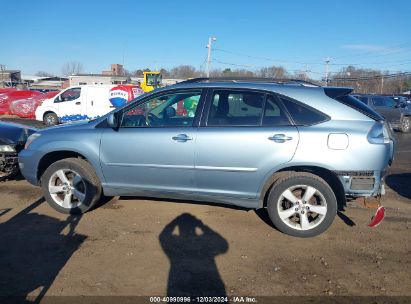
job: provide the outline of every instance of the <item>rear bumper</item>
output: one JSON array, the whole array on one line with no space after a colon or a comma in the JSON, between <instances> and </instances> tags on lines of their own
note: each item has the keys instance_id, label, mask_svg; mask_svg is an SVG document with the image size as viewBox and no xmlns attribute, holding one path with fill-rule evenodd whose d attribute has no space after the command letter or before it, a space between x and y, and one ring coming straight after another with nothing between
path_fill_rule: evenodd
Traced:
<instances>
[{"instance_id":1,"label":"rear bumper","mask_svg":"<svg viewBox=\"0 0 411 304\"><path fill-rule=\"evenodd\" d=\"M385 171L339 171L335 172L343 185L346 196L351 197L375 197L380 196L385 194L383 178L385 174Z\"/></svg>"}]
</instances>

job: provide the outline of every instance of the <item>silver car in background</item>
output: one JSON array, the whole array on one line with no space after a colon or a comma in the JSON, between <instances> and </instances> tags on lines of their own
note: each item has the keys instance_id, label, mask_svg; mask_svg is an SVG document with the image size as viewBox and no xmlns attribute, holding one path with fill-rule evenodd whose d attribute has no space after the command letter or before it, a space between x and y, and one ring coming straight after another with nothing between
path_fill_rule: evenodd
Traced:
<instances>
[{"instance_id":1,"label":"silver car in background","mask_svg":"<svg viewBox=\"0 0 411 304\"><path fill-rule=\"evenodd\" d=\"M93 121L48 128L30 136L23 151L19 155L20 170L28 181L43 188L45 198L52 207L63 213L80 213L88 211L104 196L138 196L179 199L230 204L247 208L266 208L273 223L280 231L294 236L305 237L318 235L330 226L339 208L343 208L347 198L366 197L379 197L383 192L383 175L393 159L394 143L392 132L382 117L367 106L350 95L351 89L314 86L300 81L274 82L267 80L253 80L194 79L162 89L141 96L129 104Z\"/></svg>"}]
</instances>

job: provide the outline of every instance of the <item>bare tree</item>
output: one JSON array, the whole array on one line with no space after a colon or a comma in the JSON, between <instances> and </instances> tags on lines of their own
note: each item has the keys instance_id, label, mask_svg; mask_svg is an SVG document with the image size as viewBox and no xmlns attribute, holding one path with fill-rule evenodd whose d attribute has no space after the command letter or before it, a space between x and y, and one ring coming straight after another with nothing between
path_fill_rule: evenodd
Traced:
<instances>
[{"instance_id":1,"label":"bare tree","mask_svg":"<svg viewBox=\"0 0 411 304\"><path fill-rule=\"evenodd\" d=\"M259 77L268 78L280 79L289 78L289 75L285 68L281 66L273 66L269 67L264 67L260 69L257 73L257 74Z\"/></svg>"},{"instance_id":2,"label":"bare tree","mask_svg":"<svg viewBox=\"0 0 411 304\"><path fill-rule=\"evenodd\" d=\"M170 76L174 77L175 78L180 78L184 79L185 78L189 78L198 77L200 74L200 72L196 71L195 67L188 65L180 65L180 66L172 68L170 71Z\"/></svg>"},{"instance_id":3,"label":"bare tree","mask_svg":"<svg viewBox=\"0 0 411 304\"><path fill-rule=\"evenodd\" d=\"M77 61L70 61L72 62L65 63L62 68L62 72L64 76L67 76L79 74L83 71L83 64Z\"/></svg>"}]
</instances>

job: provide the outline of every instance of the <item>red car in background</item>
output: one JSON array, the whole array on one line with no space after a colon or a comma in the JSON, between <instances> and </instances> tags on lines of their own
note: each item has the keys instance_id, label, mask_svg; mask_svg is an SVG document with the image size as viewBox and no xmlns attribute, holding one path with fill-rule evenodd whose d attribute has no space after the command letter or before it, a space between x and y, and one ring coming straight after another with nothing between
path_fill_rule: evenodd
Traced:
<instances>
[{"instance_id":1,"label":"red car in background","mask_svg":"<svg viewBox=\"0 0 411 304\"><path fill-rule=\"evenodd\" d=\"M12 101L9 106L9 114L16 115L22 118L35 118L35 111L39 105L41 105L43 101L49 98L52 98L57 95L60 91L49 91L51 92L42 93L33 97Z\"/></svg>"},{"instance_id":2,"label":"red car in background","mask_svg":"<svg viewBox=\"0 0 411 304\"><path fill-rule=\"evenodd\" d=\"M15 90L9 89L3 93L2 94L0 90L0 115L10 114L9 109L10 105L13 101L31 98L37 96L44 94L42 93L37 91L23 90Z\"/></svg>"}]
</instances>

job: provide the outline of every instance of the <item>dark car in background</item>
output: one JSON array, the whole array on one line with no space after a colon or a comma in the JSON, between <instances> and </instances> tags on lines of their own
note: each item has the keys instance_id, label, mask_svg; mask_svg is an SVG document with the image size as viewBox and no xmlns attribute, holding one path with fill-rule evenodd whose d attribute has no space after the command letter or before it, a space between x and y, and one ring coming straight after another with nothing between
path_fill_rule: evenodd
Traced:
<instances>
[{"instance_id":1,"label":"dark car in background","mask_svg":"<svg viewBox=\"0 0 411 304\"><path fill-rule=\"evenodd\" d=\"M410 131L411 109L409 105L396 101L392 97L388 96L360 94L355 94L351 96L355 97L383 116L391 125L393 129L396 129L402 132L406 133Z\"/></svg>"},{"instance_id":2,"label":"dark car in background","mask_svg":"<svg viewBox=\"0 0 411 304\"><path fill-rule=\"evenodd\" d=\"M15 123L8 122L4 122L0 121L0 175L2 176L6 175L7 176L12 175L17 173L19 169L18 166L18 153L23 149L25 144L28 137L29 136L37 131L37 129Z\"/></svg>"},{"instance_id":3,"label":"dark car in background","mask_svg":"<svg viewBox=\"0 0 411 304\"><path fill-rule=\"evenodd\" d=\"M395 102L400 103L398 104L402 107L409 106L411 105L411 100L408 98L404 96L391 96L391 97Z\"/></svg>"}]
</instances>

